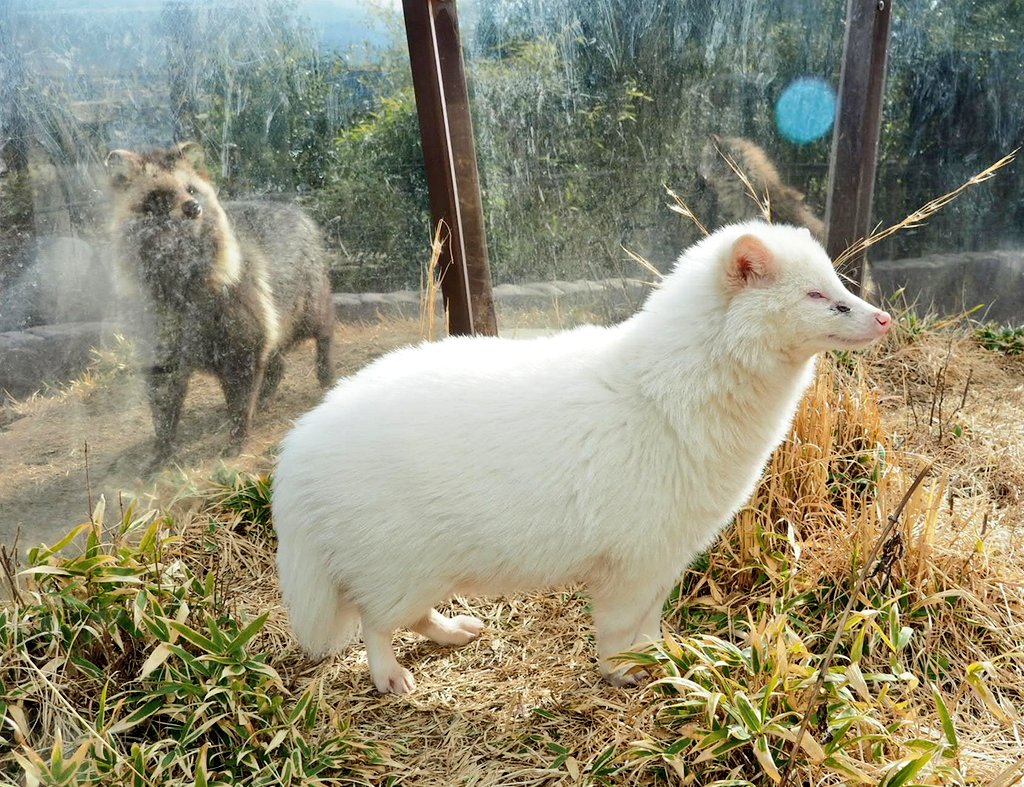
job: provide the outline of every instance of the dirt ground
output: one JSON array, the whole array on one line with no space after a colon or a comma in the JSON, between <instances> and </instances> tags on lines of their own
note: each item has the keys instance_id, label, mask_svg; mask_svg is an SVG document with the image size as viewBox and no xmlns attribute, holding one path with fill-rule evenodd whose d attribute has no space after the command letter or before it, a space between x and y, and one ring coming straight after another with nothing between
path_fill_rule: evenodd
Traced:
<instances>
[{"instance_id":1,"label":"dirt ground","mask_svg":"<svg viewBox=\"0 0 1024 787\"><path fill-rule=\"evenodd\" d=\"M976 497L992 506L992 523L1001 525L994 529L1015 544L1024 521L1024 356L1006 355L985 349L962 331L927 334L912 342L894 341L875 350L868 358L869 376L880 392L886 429L894 436L893 447L935 461L935 472L950 474L952 493L963 499Z\"/></svg>"},{"instance_id":2,"label":"dirt ground","mask_svg":"<svg viewBox=\"0 0 1024 787\"><path fill-rule=\"evenodd\" d=\"M21 402L7 402L0 410L0 544L11 546L17 538L21 551L40 543L51 543L77 523L86 522L101 496L106 500L108 525L121 505L136 497L142 503L166 503L170 490L210 478L222 467L257 472L271 468L273 452L294 418L312 408L323 395L314 375L312 343L292 349L279 390L257 417L243 454L227 459L220 456L228 440L226 410L219 386L213 376L198 374L193 377L179 431L179 448L166 470L145 477L153 452L153 428L141 377L129 371L112 382L100 384L76 383L64 390ZM382 353L419 339L421 329L416 322L390 322L364 325L340 324L336 329L334 359L338 377L354 371Z\"/></svg>"},{"instance_id":3,"label":"dirt ground","mask_svg":"<svg viewBox=\"0 0 1024 787\"><path fill-rule=\"evenodd\" d=\"M315 380L312 344L292 349L280 387L268 406L258 413L247 447L239 457L221 457L229 436L224 400L215 379L202 373L193 377L179 431L179 448L168 467L156 475L145 475L153 447L153 427L140 376L128 371L112 382L73 384L65 391L0 405L0 544L11 545L17 539L22 551L38 543L50 543L89 516L102 494L111 515L133 498L145 507L162 507L191 482L204 482L223 468L251 471L270 470L274 451L293 419L312 408L323 394ZM890 428L904 447L938 458L940 464L965 476L960 483L984 486L1011 509L1023 508L1024 426L1024 360L986 351L967 339L932 334L912 343L894 342L871 353L872 378L885 393L882 401ZM334 359L337 377L351 373L381 354L421 338L419 323L388 321L370 324L339 324L336 330ZM536 315L520 316L509 324L515 329L544 322ZM953 432L959 424L971 439L957 439Z\"/></svg>"}]
</instances>

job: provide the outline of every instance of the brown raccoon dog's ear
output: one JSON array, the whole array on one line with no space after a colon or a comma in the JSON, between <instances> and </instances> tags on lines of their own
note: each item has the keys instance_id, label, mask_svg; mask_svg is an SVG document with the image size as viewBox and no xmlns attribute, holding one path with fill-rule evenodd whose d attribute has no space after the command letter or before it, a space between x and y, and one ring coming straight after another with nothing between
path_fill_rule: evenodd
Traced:
<instances>
[{"instance_id":1,"label":"brown raccoon dog's ear","mask_svg":"<svg viewBox=\"0 0 1024 787\"><path fill-rule=\"evenodd\" d=\"M134 175L141 169L142 163L138 155L128 150L118 149L110 152L105 159L105 165L108 170L111 184L116 187L124 187Z\"/></svg>"},{"instance_id":2,"label":"brown raccoon dog's ear","mask_svg":"<svg viewBox=\"0 0 1024 787\"><path fill-rule=\"evenodd\" d=\"M198 143L191 141L186 141L173 146L170 151L173 158L178 159L182 159L196 170L200 172L205 171L205 157L202 147Z\"/></svg>"},{"instance_id":3,"label":"brown raccoon dog's ear","mask_svg":"<svg viewBox=\"0 0 1024 787\"><path fill-rule=\"evenodd\" d=\"M727 289L731 292L736 292L750 286L756 286L768 284L774 279L776 271L776 261L774 255L756 235L744 234L733 243L726 271Z\"/></svg>"}]
</instances>

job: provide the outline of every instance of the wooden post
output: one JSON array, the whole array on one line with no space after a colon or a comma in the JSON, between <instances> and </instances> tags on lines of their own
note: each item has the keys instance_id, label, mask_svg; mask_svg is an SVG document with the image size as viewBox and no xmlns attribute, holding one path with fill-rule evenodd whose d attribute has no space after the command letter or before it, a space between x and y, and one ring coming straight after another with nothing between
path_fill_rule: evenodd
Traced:
<instances>
[{"instance_id":1,"label":"wooden post","mask_svg":"<svg viewBox=\"0 0 1024 787\"><path fill-rule=\"evenodd\" d=\"M892 0L848 0L843 59L839 91L838 114L833 137L826 216L827 233L826 248L834 258L857 240L868 236L872 228L871 212L878 151ZM860 255L846 264L841 272L852 280L851 288L860 294L864 280L864 256Z\"/></svg>"},{"instance_id":2,"label":"wooden post","mask_svg":"<svg viewBox=\"0 0 1024 787\"><path fill-rule=\"evenodd\" d=\"M442 291L451 334L497 334L472 125L454 0L403 0L404 16L434 225L443 224L442 237L445 241L439 265L442 276Z\"/></svg>"}]
</instances>

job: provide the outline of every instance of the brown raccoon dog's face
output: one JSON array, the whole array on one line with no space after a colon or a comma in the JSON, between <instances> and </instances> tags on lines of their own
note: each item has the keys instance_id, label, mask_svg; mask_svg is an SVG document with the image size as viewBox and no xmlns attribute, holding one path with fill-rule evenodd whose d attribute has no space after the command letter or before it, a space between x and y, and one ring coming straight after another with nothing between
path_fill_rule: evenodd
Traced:
<instances>
[{"instance_id":1,"label":"brown raccoon dog's face","mask_svg":"<svg viewBox=\"0 0 1024 787\"><path fill-rule=\"evenodd\" d=\"M232 234L229 222L203 166L201 149L196 143L186 142L169 148L136 152L115 149L107 158L113 206L112 227L114 235L125 254L126 271L140 278L162 300L173 299L192 286L204 283L218 289L237 282L240 272L240 252Z\"/></svg>"},{"instance_id":2,"label":"brown raccoon dog's face","mask_svg":"<svg viewBox=\"0 0 1024 787\"><path fill-rule=\"evenodd\" d=\"M110 173L110 184L118 204L115 224L140 220L150 223L179 222L195 222L197 230L205 209L217 198L203 166L201 149L196 143L186 142L169 148L137 152L116 149L108 155L106 163Z\"/></svg>"}]
</instances>

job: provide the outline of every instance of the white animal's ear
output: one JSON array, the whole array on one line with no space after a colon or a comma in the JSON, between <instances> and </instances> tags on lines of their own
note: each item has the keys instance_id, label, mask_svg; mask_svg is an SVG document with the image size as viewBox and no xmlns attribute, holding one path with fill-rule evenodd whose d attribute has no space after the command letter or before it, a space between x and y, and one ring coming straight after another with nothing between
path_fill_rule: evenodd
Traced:
<instances>
[{"instance_id":1,"label":"white animal's ear","mask_svg":"<svg viewBox=\"0 0 1024 787\"><path fill-rule=\"evenodd\" d=\"M726 271L727 286L732 291L738 291L747 287L767 284L775 278L777 266L775 257L759 237L752 234L744 234L733 243Z\"/></svg>"}]
</instances>

